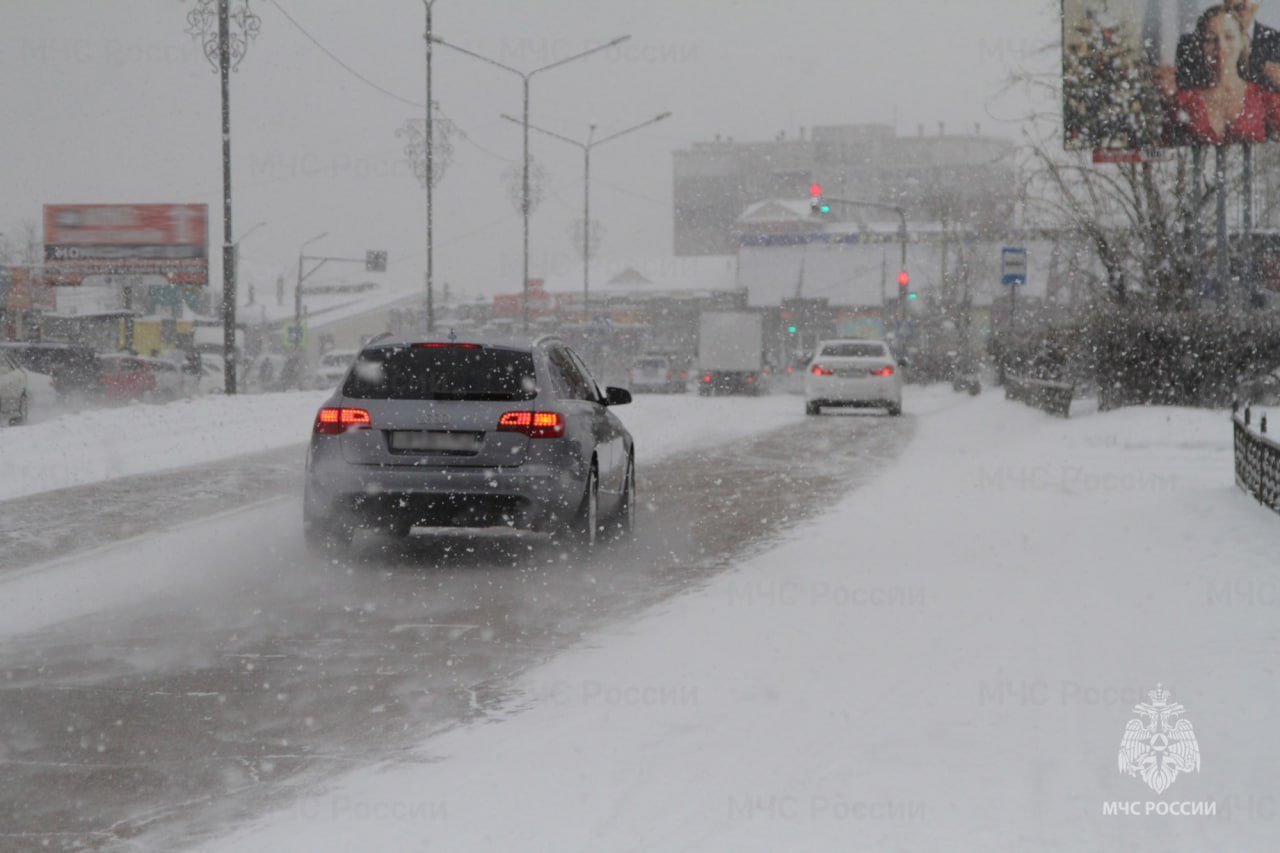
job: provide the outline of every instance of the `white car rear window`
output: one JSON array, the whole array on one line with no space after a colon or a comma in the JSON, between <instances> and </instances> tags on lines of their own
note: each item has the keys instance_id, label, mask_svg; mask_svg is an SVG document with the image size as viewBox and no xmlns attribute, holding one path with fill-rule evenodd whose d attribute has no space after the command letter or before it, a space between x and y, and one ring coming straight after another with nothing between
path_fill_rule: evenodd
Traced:
<instances>
[{"instance_id":1,"label":"white car rear window","mask_svg":"<svg viewBox=\"0 0 1280 853\"><path fill-rule=\"evenodd\" d=\"M880 343L870 342L847 342L829 344L825 345L820 354L829 357L886 357L888 354L884 345Z\"/></svg>"}]
</instances>

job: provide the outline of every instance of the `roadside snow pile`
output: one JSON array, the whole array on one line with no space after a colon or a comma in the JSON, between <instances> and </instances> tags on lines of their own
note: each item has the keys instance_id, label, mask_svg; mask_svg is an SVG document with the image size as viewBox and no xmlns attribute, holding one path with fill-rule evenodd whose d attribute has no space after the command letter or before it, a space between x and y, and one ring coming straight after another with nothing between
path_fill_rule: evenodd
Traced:
<instances>
[{"instance_id":1,"label":"roadside snow pile","mask_svg":"<svg viewBox=\"0 0 1280 853\"><path fill-rule=\"evenodd\" d=\"M109 408L88 409L51 418L25 427L0 430L0 459L4 460L5 476L0 479L0 500L111 479L205 463L228 457L300 444L306 440L317 408L327 398L327 392L310 391L253 395L211 396L160 404L139 403Z\"/></svg>"},{"instance_id":2,"label":"roadside snow pile","mask_svg":"<svg viewBox=\"0 0 1280 853\"><path fill-rule=\"evenodd\" d=\"M1279 633L1275 576L1280 521L1233 487L1230 421L1224 413L1139 408L1061 421L988 394L973 400L932 389L907 396L907 410L918 418L917 438L893 467L776 549L522 677L528 705L491 724L466 727L425 742L418 762L361 769L215 846L218 850L481 849L531 850L1272 850L1276 802L1270 770L1280 758L1280 740L1263 736L1280 701L1274 662ZM1116 768L1125 726L1159 682L1186 708L1204 755L1200 771L1182 773L1161 796ZM1103 816L1108 803L1216 803L1216 817Z\"/></svg>"},{"instance_id":3,"label":"roadside snow pile","mask_svg":"<svg viewBox=\"0 0 1280 853\"><path fill-rule=\"evenodd\" d=\"M328 397L329 391L203 397L160 405L138 403L119 407L92 409L50 418L28 426L0 430L0 454L5 474L0 480L0 500L121 477L155 472L306 443L317 410ZM615 410L635 437L640 465L671 453L706 447L754 433L763 432L803 418L801 399L783 395L761 398L700 398L682 395L662 396L637 395L633 403Z\"/></svg>"}]
</instances>

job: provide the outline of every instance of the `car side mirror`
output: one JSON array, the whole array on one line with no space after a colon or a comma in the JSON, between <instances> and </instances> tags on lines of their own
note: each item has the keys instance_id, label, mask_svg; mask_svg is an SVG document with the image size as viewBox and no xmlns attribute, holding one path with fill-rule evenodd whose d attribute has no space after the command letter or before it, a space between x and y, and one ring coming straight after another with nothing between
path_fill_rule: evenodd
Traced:
<instances>
[{"instance_id":1,"label":"car side mirror","mask_svg":"<svg viewBox=\"0 0 1280 853\"><path fill-rule=\"evenodd\" d=\"M610 386L606 388L605 405L610 406L624 405L632 402L632 394L627 390L622 388Z\"/></svg>"}]
</instances>

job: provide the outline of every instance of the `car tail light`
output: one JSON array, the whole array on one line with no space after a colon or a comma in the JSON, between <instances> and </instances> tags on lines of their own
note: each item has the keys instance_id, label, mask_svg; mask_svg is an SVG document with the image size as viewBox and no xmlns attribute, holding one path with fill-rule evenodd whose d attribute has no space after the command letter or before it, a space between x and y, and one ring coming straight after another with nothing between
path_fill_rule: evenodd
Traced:
<instances>
[{"instance_id":1,"label":"car tail light","mask_svg":"<svg viewBox=\"0 0 1280 853\"><path fill-rule=\"evenodd\" d=\"M687 372L685 371L681 371L680 375L680 379L683 381L687 380Z\"/></svg>"},{"instance_id":2,"label":"car tail light","mask_svg":"<svg viewBox=\"0 0 1280 853\"><path fill-rule=\"evenodd\" d=\"M809 370L813 375L820 376L829 376L834 375L834 370L831 368L816 364Z\"/></svg>"},{"instance_id":3,"label":"car tail light","mask_svg":"<svg viewBox=\"0 0 1280 853\"><path fill-rule=\"evenodd\" d=\"M712 382L712 378L710 374L706 374L708 375L704 375L703 380L706 384Z\"/></svg>"},{"instance_id":4,"label":"car tail light","mask_svg":"<svg viewBox=\"0 0 1280 853\"><path fill-rule=\"evenodd\" d=\"M482 348L480 344L472 343L431 342L420 342L412 345L415 348L445 348L468 349L477 349Z\"/></svg>"},{"instance_id":5,"label":"car tail light","mask_svg":"<svg viewBox=\"0 0 1280 853\"><path fill-rule=\"evenodd\" d=\"M748 384L752 384L755 382L755 378L757 378L753 375L749 375L746 377L746 381Z\"/></svg>"},{"instance_id":6,"label":"car tail light","mask_svg":"<svg viewBox=\"0 0 1280 853\"><path fill-rule=\"evenodd\" d=\"M319 410L313 429L314 433L319 434L334 435L343 433L348 429L369 429L371 422L369 413L365 410L353 408L324 407Z\"/></svg>"},{"instance_id":7,"label":"car tail light","mask_svg":"<svg viewBox=\"0 0 1280 853\"><path fill-rule=\"evenodd\" d=\"M893 375L895 369L890 365L886 365L877 369L870 370L870 375L881 377L885 377Z\"/></svg>"},{"instance_id":8,"label":"car tail light","mask_svg":"<svg viewBox=\"0 0 1280 853\"><path fill-rule=\"evenodd\" d=\"M512 411L505 413L500 417L496 431L515 432L523 433L531 438L563 438L565 426L564 418L559 412Z\"/></svg>"}]
</instances>

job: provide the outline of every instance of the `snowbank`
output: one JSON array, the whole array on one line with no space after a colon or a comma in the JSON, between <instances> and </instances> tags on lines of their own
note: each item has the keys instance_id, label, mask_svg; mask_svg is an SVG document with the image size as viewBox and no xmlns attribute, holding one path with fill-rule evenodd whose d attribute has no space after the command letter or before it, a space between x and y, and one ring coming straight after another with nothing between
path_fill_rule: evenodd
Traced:
<instances>
[{"instance_id":1,"label":"snowbank","mask_svg":"<svg viewBox=\"0 0 1280 853\"><path fill-rule=\"evenodd\" d=\"M328 396L327 390L223 397L218 395L164 404L141 404L87 410L58 416L25 427L0 430L0 455L5 473L0 480L0 500L121 477L156 472L305 443L317 409ZM633 404L615 410L636 438L640 465L680 450L708 447L733 438L778 427L803 418L802 400L782 395L757 399L637 395Z\"/></svg>"}]
</instances>

